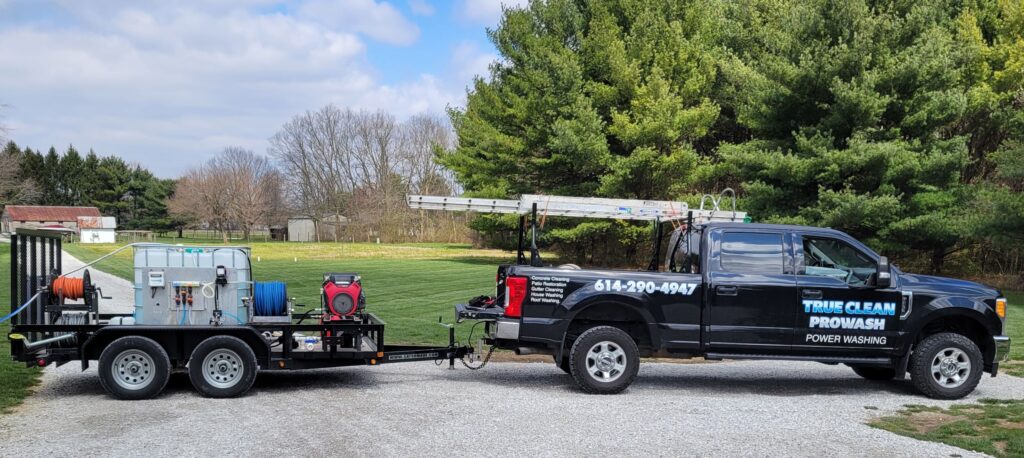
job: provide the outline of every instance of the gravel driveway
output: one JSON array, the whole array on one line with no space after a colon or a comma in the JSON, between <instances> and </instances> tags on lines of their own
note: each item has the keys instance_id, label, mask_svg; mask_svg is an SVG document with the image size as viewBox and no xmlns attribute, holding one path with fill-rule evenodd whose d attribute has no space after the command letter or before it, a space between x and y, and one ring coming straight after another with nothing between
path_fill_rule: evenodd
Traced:
<instances>
[{"instance_id":1,"label":"gravel driveway","mask_svg":"<svg viewBox=\"0 0 1024 458\"><path fill-rule=\"evenodd\" d=\"M909 403L949 405L917 396L906 382L867 382L855 376L850 369L810 363L753 361L705 364L643 364L636 384L618 396L585 395L576 390L570 378L548 363L496 363L480 371L441 368L426 362L260 375L252 392L243 398L222 400L201 398L193 391L186 376L176 373L163 397L146 401L115 401L103 392L94 369L82 373L75 364L48 369L40 390L12 415L0 417L0 440L4 456L120 455L371 456L598 455L719 456L973 456L962 449L909 439L865 426L865 421ZM1022 396L1024 379L1005 376L986 378L969 400Z\"/></svg>"}]
</instances>

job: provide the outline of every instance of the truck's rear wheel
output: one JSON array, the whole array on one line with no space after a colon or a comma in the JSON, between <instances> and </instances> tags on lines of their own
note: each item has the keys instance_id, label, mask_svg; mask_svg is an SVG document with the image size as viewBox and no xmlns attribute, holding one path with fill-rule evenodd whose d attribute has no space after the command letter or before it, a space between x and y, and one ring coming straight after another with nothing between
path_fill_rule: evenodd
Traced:
<instances>
[{"instance_id":1,"label":"truck's rear wheel","mask_svg":"<svg viewBox=\"0 0 1024 458\"><path fill-rule=\"evenodd\" d=\"M609 326L598 326L590 329L582 333L573 344L570 352L569 361L572 376L582 390L589 393L600 394L612 394L620 392L627 388L635 378L639 367L639 351L633 339L625 332L617 328Z\"/></svg>"},{"instance_id":2,"label":"truck's rear wheel","mask_svg":"<svg viewBox=\"0 0 1024 458\"><path fill-rule=\"evenodd\" d=\"M191 354L189 365L189 374L191 382L198 392L207 397L222 398L238 396L248 391L254 383L258 368L255 353L244 341L232 336L213 336L200 343Z\"/></svg>"},{"instance_id":3,"label":"truck's rear wheel","mask_svg":"<svg viewBox=\"0 0 1024 458\"><path fill-rule=\"evenodd\" d=\"M878 367L856 366L851 367L855 373L865 379L869 380L884 381L893 379L895 376L895 369L890 367Z\"/></svg>"},{"instance_id":4,"label":"truck's rear wheel","mask_svg":"<svg viewBox=\"0 0 1024 458\"><path fill-rule=\"evenodd\" d=\"M976 344L965 336L954 333L939 333L926 338L914 349L911 361L911 375L914 386L923 394L929 397L939 399L958 399L964 397L975 389L982 374L982 353Z\"/></svg>"},{"instance_id":5,"label":"truck's rear wheel","mask_svg":"<svg viewBox=\"0 0 1024 458\"><path fill-rule=\"evenodd\" d=\"M99 361L99 376L101 384L107 392L118 399L135 400L152 398L161 393L169 380L171 363L167 353L158 343L149 338L137 336L126 336L113 341L102 352Z\"/></svg>"}]
</instances>

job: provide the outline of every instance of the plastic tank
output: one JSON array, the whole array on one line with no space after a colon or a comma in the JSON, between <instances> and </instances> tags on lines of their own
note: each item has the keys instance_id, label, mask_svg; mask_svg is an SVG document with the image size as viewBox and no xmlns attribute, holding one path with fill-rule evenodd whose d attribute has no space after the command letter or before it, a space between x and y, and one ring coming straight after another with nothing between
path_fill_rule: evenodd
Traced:
<instances>
[{"instance_id":1,"label":"plastic tank","mask_svg":"<svg viewBox=\"0 0 1024 458\"><path fill-rule=\"evenodd\" d=\"M134 253L135 323L141 325L209 325L217 307L222 313L221 325L247 324L250 313L242 300L251 296L251 274L250 249L245 247L201 246L184 246L160 244L135 246ZM217 285L217 267L225 268L227 285Z\"/></svg>"}]
</instances>

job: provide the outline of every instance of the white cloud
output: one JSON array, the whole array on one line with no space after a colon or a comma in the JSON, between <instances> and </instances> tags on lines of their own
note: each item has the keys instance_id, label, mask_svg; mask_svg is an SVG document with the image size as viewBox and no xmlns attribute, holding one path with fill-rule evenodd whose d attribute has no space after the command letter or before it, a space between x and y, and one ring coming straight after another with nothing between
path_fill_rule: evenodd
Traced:
<instances>
[{"instance_id":1,"label":"white cloud","mask_svg":"<svg viewBox=\"0 0 1024 458\"><path fill-rule=\"evenodd\" d=\"M409 0L408 3L410 10L415 14L422 16L431 16L435 14L435 8L426 0Z\"/></svg>"},{"instance_id":2,"label":"white cloud","mask_svg":"<svg viewBox=\"0 0 1024 458\"><path fill-rule=\"evenodd\" d=\"M83 151L92 148L102 154L116 154L144 164L160 176L173 176L232 144L263 152L269 138L293 115L331 103L365 109L387 109L402 118L423 112L441 113L448 104L462 104L462 82L425 74L402 82L383 84L367 58L367 38L401 45L416 40L420 30L387 2L353 0L332 6L316 0L290 11L276 11L272 2L238 0L204 3L142 1L129 3L100 0L86 6L74 1L59 5L62 21L12 21L0 18L0 103L9 105L0 115L11 129L7 136L30 148L66 147L70 142ZM452 58L467 70L480 68L471 49L464 58ZM13 3L15 11L26 4Z\"/></svg>"},{"instance_id":3,"label":"white cloud","mask_svg":"<svg viewBox=\"0 0 1024 458\"><path fill-rule=\"evenodd\" d=\"M473 42L460 42L455 48L453 52L450 64L456 79L460 81L470 81L475 77L489 77L489 65L499 58L494 53L481 51L479 46Z\"/></svg>"},{"instance_id":4,"label":"white cloud","mask_svg":"<svg viewBox=\"0 0 1024 458\"><path fill-rule=\"evenodd\" d=\"M517 8L524 7L528 4L528 0L458 0L457 9L461 18L468 21L491 26L496 26L502 16L502 8Z\"/></svg>"},{"instance_id":5,"label":"white cloud","mask_svg":"<svg viewBox=\"0 0 1024 458\"><path fill-rule=\"evenodd\" d=\"M380 41L392 44L405 45L415 42L419 36L419 29L415 24L407 20L397 9L387 2L378 2L374 0L348 0L342 3L329 0L312 0L304 2L298 10L299 16L312 21L316 21L328 27L362 33Z\"/></svg>"}]
</instances>

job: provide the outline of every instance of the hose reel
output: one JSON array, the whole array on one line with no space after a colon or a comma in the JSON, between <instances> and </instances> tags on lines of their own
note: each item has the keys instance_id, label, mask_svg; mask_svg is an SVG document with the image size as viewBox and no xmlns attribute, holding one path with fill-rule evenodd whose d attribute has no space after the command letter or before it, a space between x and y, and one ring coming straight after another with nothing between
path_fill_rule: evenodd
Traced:
<instances>
[{"instance_id":1,"label":"hose reel","mask_svg":"<svg viewBox=\"0 0 1024 458\"><path fill-rule=\"evenodd\" d=\"M288 302L286 286L285 282L275 281L270 281L266 282L254 282L253 315L263 317L274 317L287 315L288 309Z\"/></svg>"},{"instance_id":2,"label":"hose reel","mask_svg":"<svg viewBox=\"0 0 1024 458\"><path fill-rule=\"evenodd\" d=\"M98 313L99 288L92 282L89 270L85 268L82 277L70 277L62 275L54 276L47 286L48 293L48 311L60 313L66 310L80 310L89 312ZM74 304L67 302L82 300L82 304Z\"/></svg>"}]
</instances>

